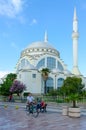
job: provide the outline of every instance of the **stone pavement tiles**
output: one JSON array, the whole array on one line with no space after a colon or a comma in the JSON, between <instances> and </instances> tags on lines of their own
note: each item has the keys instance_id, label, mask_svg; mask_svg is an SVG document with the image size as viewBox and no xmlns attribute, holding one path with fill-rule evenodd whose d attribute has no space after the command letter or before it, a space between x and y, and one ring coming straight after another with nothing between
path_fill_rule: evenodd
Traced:
<instances>
[{"instance_id":1,"label":"stone pavement tiles","mask_svg":"<svg viewBox=\"0 0 86 130\"><path fill-rule=\"evenodd\" d=\"M35 118L31 115L28 116L26 113L25 109L23 108L16 109L13 105L13 107L9 106L8 107L0 106L0 130L86 130L86 116L83 115L79 118L71 118L67 116L64 116L60 113L56 112L52 112L48 111L47 113L39 113L39 116L36 118Z\"/></svg>"}]
</instances>

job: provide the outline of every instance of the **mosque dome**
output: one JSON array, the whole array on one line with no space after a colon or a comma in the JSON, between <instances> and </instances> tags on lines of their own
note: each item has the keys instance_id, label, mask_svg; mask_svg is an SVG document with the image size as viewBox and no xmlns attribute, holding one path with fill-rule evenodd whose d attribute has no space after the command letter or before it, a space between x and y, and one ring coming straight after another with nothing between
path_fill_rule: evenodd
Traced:
<instances>
[{"instance_id":1,"label":"mosque dome","mask_svg":"<svg viewBox=\"0 0 86 130\"><path fill-rule=\"evenodd\" d=\"M61 70L58 68L59 69L55 68L53 69L52 70L53 75L54 74L58 73L62 73L62 70Z\"/></svg>"},{"instance_id":2,"label":"mosque dome","mask_svg":"<svg viewBox=\"0 0 86 130\"><path fill-rule=\"evenodd\" d=\"M56 50L48 41L48 37L46 31L45 34L44 41L41 41L33 42L29 45L22 51L21 56L22 57L26 55L37 55L45 53L53 53L51 54L58 56L56 57L60 57L60 55L59 51Z\"/></svg>"},{"instance_id":3,"label":"mosque dome","mask_svg":"<svg viewBox=\"0 0 86 130\"><path fill-rule=\"evenodd\" d=\"M30 64L28 65L26 65L21 68L24 70L37 70L37 68Z\"/></svg>"},{"instance_id":4,"label":"mosque dome","mask_svg":"<svg viewBox=\"0 0 86 130\"><path fill-rule=\"evenodd\" d=\"M44 41L44 42L37 41L39 42L34 42L27 47L28 49L33 48L47 48L56 49L52 47L49 43Z\"/></svg>"},{"instance_id":5,"label":"mosque dome","mask_svg":"<svg viewBox=\"0 0 86 130\"><path fill-rule=\"evenodd\" d=\"M26 48L47 48L56 49L54 48L49 44L48 40L48 36L47 32L45 32L44 41L43 42L37 41L39 42L34 42L30 45Z\"/></svg>"},{"instance_id":6,"label":"mosque dome","mask_svg":"<svg viewBox=\"0 0 86 130\"><path fill-rule=\"evenodd\" d=\"M71 75L72 74L69 70L65 70L64 73L64 74Z\"/></svg>"}]
</instances>

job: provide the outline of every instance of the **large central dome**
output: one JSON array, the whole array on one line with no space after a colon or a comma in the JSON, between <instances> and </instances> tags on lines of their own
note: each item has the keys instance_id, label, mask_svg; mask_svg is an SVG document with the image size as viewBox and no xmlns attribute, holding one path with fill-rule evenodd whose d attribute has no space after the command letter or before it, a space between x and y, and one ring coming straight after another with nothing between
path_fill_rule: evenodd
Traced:
<instances>
[{"instance_id":1,"label":"large central dome","mask_svg":"<svg viewBox=\"0 0 86 130\"><path fill-rule=\"evenodd\" d=\"M43 41L45 42L37 41L39 42L34 42L27 47L27 48L31 49L29 48L47 48L56 49L49 44L50 43Z\"/></svg>"},{"instance_id":2,"label":"large central dome","mask_svg":"<svg viewBox=\"0 0 86 130\"><path fill-rule=\"evenodd\" d=\"M34 42L27 47L27 48L31 49L29 48L42 48L45 49L43 48L50 49L48 48L53 49L54 49L56 48L52 47L48 41L48 37L47 32L45 32L44 41L41 42L41 41Z\"/></svg>"},{"instance_id":3,"label":"large central dome","mask_svg":"<svg viewBox=\"0 0 86 130\"><path fill-rule=\"evenodd\" d=\"M22 51L21 56L22 57L26 56L27 55L32 56L36 56L48 54L53 53L51 54L55 56L56 55L58 57L60 57L59 51L58 51L53 47L52 46L48 41L48 37L46 31L45 34L44 41L40 41L34 42L29 45Z\"/></svg>"}]
</instances>

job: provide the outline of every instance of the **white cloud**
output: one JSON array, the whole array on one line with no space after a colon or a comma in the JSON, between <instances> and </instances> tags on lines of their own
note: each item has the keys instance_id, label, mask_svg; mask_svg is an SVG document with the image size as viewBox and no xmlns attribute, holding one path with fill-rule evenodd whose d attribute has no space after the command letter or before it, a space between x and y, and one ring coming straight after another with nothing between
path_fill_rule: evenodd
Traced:
<instances>
[{"instance_id":1,"label":"white cloud","mask_svg":"<svg viewBox=\"0 0 86 130\"><path fill-rule=\"evenodd\" d=\"M30 25L32 25L37 24L37 20L34 18L31 23Z\"/></svg>"},{"instance_id":2,"label":"white cloud","mask_svg":"<svg viewBox=\"0 0 86 130\"><path fill-rule=\"evenodd\" d=\"M0 71L0 78L4 77L5 75L10 73L12 72L6 71Z\"/></svg>"},{"instance_id":3,"label":"white cloud","mask_svg":"<svg viewBox=\"0 0 86 130\"><path fill-rule=\"evenodd\" d=\"M4 15L10 17L14 17L21 12L23 8L24 0L0 0L0 15Z\"/></svg>"}]
</instances>

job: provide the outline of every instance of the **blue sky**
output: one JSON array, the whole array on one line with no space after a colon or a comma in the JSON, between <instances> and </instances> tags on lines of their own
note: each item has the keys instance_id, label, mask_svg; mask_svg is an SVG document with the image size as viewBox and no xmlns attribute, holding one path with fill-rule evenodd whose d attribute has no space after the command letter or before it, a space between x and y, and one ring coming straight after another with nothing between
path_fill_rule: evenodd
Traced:
<instances>
[{"instance_id":1,"label":"blue sky","mask_svg":"<svg viewBox=\"0 0 86 130\"><path fill-rule=\"evenodd\" d=\"M69 70L72 70L73 63L72 50L72 37L71 39L72 31L73 17L74 11L74 7L76 7L77 14L78 18L79 34L80 35L78 43L78 65L81 72L85 77L86 75L86 64L85 60L86 40L86 0L0 0L0 77L4 74L15 71L15 67L18 60L20 56L21 51L34 41L42 41L44 40L44 36L45 30L47 30L49 43L59 51L61 59L63 59L65 64L67 64Z\"/></svg>"}]
</instances>

